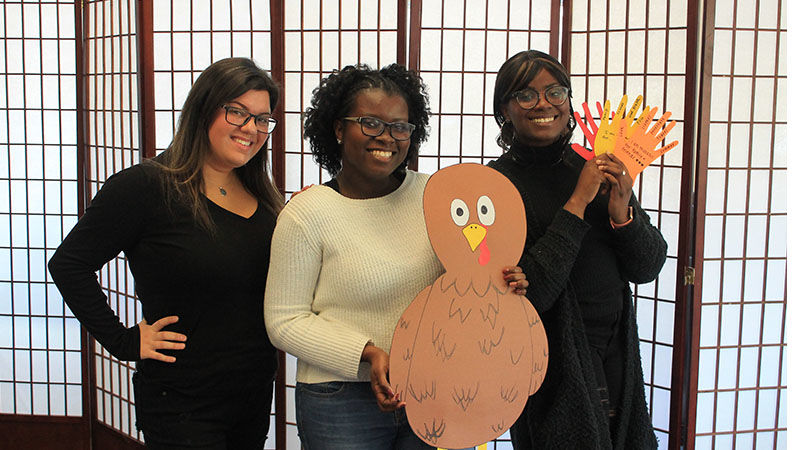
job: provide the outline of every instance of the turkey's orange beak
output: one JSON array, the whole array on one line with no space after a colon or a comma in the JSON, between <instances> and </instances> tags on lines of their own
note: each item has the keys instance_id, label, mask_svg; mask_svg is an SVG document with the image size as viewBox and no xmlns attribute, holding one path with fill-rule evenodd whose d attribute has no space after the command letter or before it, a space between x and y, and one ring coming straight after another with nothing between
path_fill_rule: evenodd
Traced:
<instances>
[{"instance_id":1,"label":"turkey's orange beak","mask_svg":"<svg viewBox=\"0 0 800 450\"><path fill-rule=\"evenodd\" d=\"M474 252L478 246L483 240L487 233L487 229L481 225L474 223L468 225L462 229L462 231L466 238L470 246L472 251Z\"/></svg>"}]
</instances>

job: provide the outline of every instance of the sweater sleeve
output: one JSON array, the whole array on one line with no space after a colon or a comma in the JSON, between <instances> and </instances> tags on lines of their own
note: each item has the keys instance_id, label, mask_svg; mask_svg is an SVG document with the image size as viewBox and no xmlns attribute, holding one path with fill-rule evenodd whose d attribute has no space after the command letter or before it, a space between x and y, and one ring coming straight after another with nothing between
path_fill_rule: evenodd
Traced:
<instances>
[{"instance_id":1,"label":"sweater sleeve","mask_svg":"<svg viewBox=\"0 0 800 450\"><path fill-rule=\"evenodd\" d=\"M264 314L265 325L273 345L310 364L348 379L357 379L362 350L371 337L354 330L342 323L319 315L313 311L312 306L322 264L322 248L320 239L316 233L306 233L302 223L293 213L291 202L279 216L271 244L270 266L265 291Z\"/></svg>"},{"instance_id":2,"label":"sweater sleeve","mask_svg":"<svg viewBox=\"0 0 800 450\"><path fill-rule=\"evenodd\" d=\"M134 167L114 175L108 179L79 220L50 259L48 266L52 278L73 314L95 339L113 355L120 360L139 360L139 326L125 327L109 305L95 273L122 251L135 244L147 215L142 203L149 190L141 167Z\"/></svg>"},{"instance_id":3,"label":"sweater sleeve","mask_svg":"<svg viewBox=\"0 0 800 450\"><path fill-rule=\"evenodd\" d=\"M530 284L526 295L540 314L550 309L566 287L574 264L578 255L583 238L589 229L590 225L578 217L565 210L561 209L556 214L552 222L541 237L528 247L524 251L519 264L525 273Z\"/></svg>"},{"instance_id":4,"label":"sweater sleeve","mask_svg":"<svg viewBox=\"0 0 800 450\"><path fill-rule=\"evenodd\" d=\"M613 230L615 251L617 255L621 274L628 280L638 284L653 281L658 275L666 259L667 244L659 230L651 224L649 216L642 208L636 198L632 195L630 204L633 208L633 221L626 226Z\"/></svg>"}]
</instances>

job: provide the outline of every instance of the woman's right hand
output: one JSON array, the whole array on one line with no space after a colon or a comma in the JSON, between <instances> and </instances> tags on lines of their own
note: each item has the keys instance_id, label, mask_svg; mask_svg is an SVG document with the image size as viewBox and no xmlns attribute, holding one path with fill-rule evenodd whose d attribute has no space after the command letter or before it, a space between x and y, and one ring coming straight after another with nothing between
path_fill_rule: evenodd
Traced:
<instances>
[{"instance_id":1,"label":"woman's right hand","mask_svg":"<svg viewBox=\"0 0 800 450\"><path fill-rule=\"evenodd\" d=\"M150 326L144 319L138 323L140 334L140 359L152 359L170 363L177 361L175 357L162 354L158 350L166 349L175 350L181 350L185 348L186 336L182 334L168 331L161 331L165 326L175 323L180 319L176 316L169 316L160 319Z\"/></svg>"},{"instance_id":2,"label":"woman's right hand","mask_svg":"<svg viewBox=\"0 0 800 450\"><path fill-rule=\"evenodd\" d=\"M577 216L583 219L586 206L593 201L599 191L606 181L604 173L599 168L596 159L592 159L585 162L572 195L564 206L564 209Z\"/></svg>"},{"instance_id":3,"label":"woman's right hand","mask_svg":"<svg viewBox=\"0 0 800 450\"><path fill-rule=\"evenodd\" d=\"M290 200L294 198L297 194L301 193L310 188L314 186L314 184L311 184L304 186L301 190L293 192L290 197Z\"/></svg>"},{"instance_id":4,"label":"woman's right hand","mask_svg":"<svg viewBox=\"0 0 800 450\"><path fill-rule=\"evenodd\" d=\"M370 343L368 343L362 352L361 360L370 363L371 367L370 374L372 390L375 396L378 405L381 411L388 412L394 411L407 405L399 400L398 395L394 393L389 384L388 378L389 364L389 355L382 349Z\"/></svg>"}]
</instances>

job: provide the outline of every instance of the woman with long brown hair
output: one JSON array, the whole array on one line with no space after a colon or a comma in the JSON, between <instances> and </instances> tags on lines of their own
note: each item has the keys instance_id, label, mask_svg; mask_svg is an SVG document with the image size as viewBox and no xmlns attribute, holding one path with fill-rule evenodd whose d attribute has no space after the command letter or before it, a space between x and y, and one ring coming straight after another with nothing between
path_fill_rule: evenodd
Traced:
<instances>
[{"instance_id":1,"label":"woman with long brown hair","mask_svg":"<svg viewBox=\"0 0 800 450\"><path fill-rule=\"evenodd\" d=\"M138 361L133 377L137 422L149 449L262 449L267 435L277 352L268 340L261 315L272 233L284 201L269 177L267 140L276 123L271 114L279 98L279 89L266 72L247 58L230 58L213 63L197 78L184 104L177 131L168 149L157 157L111 175L49 262L52 277L75 316L96 340L118 359ZM94 273L122 251L127 256L144 318L136 325L127 329L108 303Z\"/></svg>"}]
</instances>

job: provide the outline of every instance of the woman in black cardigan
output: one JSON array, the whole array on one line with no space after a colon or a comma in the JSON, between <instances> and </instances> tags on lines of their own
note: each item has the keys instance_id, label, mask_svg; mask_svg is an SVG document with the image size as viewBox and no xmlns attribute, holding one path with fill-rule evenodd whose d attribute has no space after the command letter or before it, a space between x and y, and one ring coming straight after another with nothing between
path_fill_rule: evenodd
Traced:
<instances>
[{"instance_id":1,"label":"woman in black cardigan","mask_svg":"<svg viewBox=\"0 0 800 450\"><path fill-rule=\"evenodd\" d=\"M494 93L494 116L502 130L497 142L506 152L489 165L506 175L522 193L529 227L520 265L531 281L527 296L542 317L549 340L550 360L545 380L539 391L530 397L522 415L510 431L515 449L570 448L592 449L629 448L656 448L657 444L644 395L638 337L629 283L648 283L656 278L666 258L666 243L632 194L633 181L621 160L607 153L585 162L569 147L575 123L572 113L570 76L558 61L545 53L532 50L518 53L503 64L498 73Z\"/></svg>"}]
</instances>

